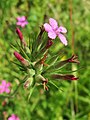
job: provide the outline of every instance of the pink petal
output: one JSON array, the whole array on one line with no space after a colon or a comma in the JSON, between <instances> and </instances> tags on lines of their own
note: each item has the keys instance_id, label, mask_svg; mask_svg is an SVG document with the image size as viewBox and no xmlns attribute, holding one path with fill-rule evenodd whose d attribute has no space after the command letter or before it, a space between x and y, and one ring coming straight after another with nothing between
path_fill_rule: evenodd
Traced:
<instances>
[{"instance_id":1,"label":"pink petal","mask_svg":"<svg viewBox=\"0 0 90 120\"><path fill-rule=\"evenodd\" d=\"M14 114L13 114L7 119L10 120L20 120L19 117Z\"/></svg>"},{"instance_id":2,"label":"pink petal","mask_svg":"<svg viewBox=\"0 0 90 120\"><path fill-rule=\"evenodd\" d=\"M4 91L6 90L2 88L1 90L0 88L0 93L6 92Z\"/></svg>"},{"instance_id":3,"label":"pink petal","mask_svg":"<svg viewBox=\"0 0 90 120\"><path fill-rule=\"evenodd\" d=\"M0 90L0 94L1 94L5 91Z\"/></svg>"},{"instance_id":4,"label":"pink petal","mask_svg":"<svg viewBox=\"0 0 90 120\"><path fill-rule=\"evenodd\" d=\"M9 120L15 120L15 118L13 118L12 116L7 119Z\"/></svg>"},{"instance_id":5,"label":"pink petal","mask_svg":"<svg viewBox=\"0 0 90 120\"><path fill-rule=\"evenodd\" d=\"M22 23L21 22L17 22L16 25L21 25Z\"/></svg>"},{"instance_id":6,"label":"pink petal","mask_svg":"<svg viewBox=\"0 0 90 120\"><path fill-rule=\"evenodd\" d=\"M20 22L27 20L26 19L26 17L24 16L20 17L15 18L19 21L17 22Z\"/></svg>"},{"instance_id":7,"label":"pink petal","mask_svg":"<svg viewBox=\"0 0 90 120\"><path fill-rule=\"evenodd\" d=\"M67 31L67 29L65 27L61 26L60 26L57 31L59 32L66 33Z\"/></svg>"},{"instance_id":8,"label":"pink petal","mask_svg":"<svg viewBox=\"0 0 90 120\"><path fill-rule=\"evenodd\" d=\"M22 21L21 26L22 28L26 26L28 23L27 21L23 22Z\"/></svg>"},{"instance_id":9,"label":"pink petal","mask_svg":"<svg viewBox=\"0 0 90 120\"><path fill-rule=\"evenodd\" d=\"M67 45L67 41L64 35L60 34L58 34L58 36L63 44L66 46Z\"/></svg>"},{"instance_id":10,"label":"pink petal","mask_svg":"<svg viewBox=\"0 0 90 120\"><path fill-rule=\"evenodd\" d=\"M6 86L6 81L4 80L2 80L2 85L5 86Z\"/></svg>"},{"instance_id":11,"label":"pink petal","mask_svg":"<svg viewBox=\"0 0 90 120\"><path fill-rule=\"evenodd\" d=\"M21 18L21 21L25 21L26 19L25 15L24 17L23 15Z\"/></svg>"},{"instance_id":12,"label":"pink petal","mask_svg":"<svg viewBox=\"0 0 90 120\"><path fill-rule=\"evenodd\" d=\"M15 120L20 120L17 116L17 119Z\"/></svg>"},{"instance_id":13,"label":"pink petal","mask_svg":"<svg viewBox=\"0 0 90 120\"><path fill-rule=\"evenodd\" d=\"M25 25L29 23L27 22L26 20L24 23Z\"/></svg>"},{"instance_id":14,"label":"pink petal","mask_svg":"<svg viewBox=\"0 0 90 120\"><path fill-rule=\"evenodd\" d=\"M7 87L5 90L6 93L10 93L10 91Z\"/></svg>"},{"instance_id":15,"label":"pink petal","mask_svg":"<svg viewBox=\"0 0 90 120\"><path fill-rule=\"evenodd\" d=\"M50 17L49 22L51 26L54 30L58 28L58 25L56 20L52 18L51 19Z\"/></svg>"},{"instance_id":16,"label":"pink petal","mask_svg":"<svg viewBox=\"0 0 90 120\"><path fill-rule=\"evenodd\" d=\"M8 120L15 120L11 117L9 117Z\"/></svg>"},{"instance_id":17,"label":"pink petal","mask_svg":"<svg viewBox=\"0 0 90 120\"><path fill-rule=\"evenodd\" d=\"M0 85L0 90L2 87L2 85Z\"/></svg>"},{"instance_id":18,"label":"pink petal","mask_svg":"<svg viewBox=\"0 0 90 120\"><path fill-rule=\"evenodd\" d=\"M8 82L6 85L6 87L10 87L8 86L12 85Z\"/></svg>"},{"instance_id":19,"label":"pink petal","mask_svg":"<svg viewBox=\"0 0 90 120\"><path fill-rule=\"evenodd\" d=\"M45 23L44 26L46 32L48 32L52 31L52 27L47 23Z\"/></svg>"},{"instance_id":20,"label":"pink petal","mask_svg":"<svg viewBox=\"0 0 90 120\"><path fill-rule=\"evenodd\" d=\"M21 20L21 17L19 17L15 18L19 21Z\"/></svg>"},{"instance_id":21,"label":"pink petal","mask_svg":"<svg viewBox=\"0 0 90 120\"><path fill-rule=\"evenodd\" d=\"M26 24L24 22L23 24L22 22L21 27L24 28Z\"/></svg>"},{"instance_id":22,"label":"pink petal","mask_svg":"<svg viewBox=\"0 0 90 120\"><path fill-rule=\"evenodd\" d=\"M56 38L56 33L54 31L50 31L49 33L48 31L48 36L49 38L54 39Z\"/></svg>"}]
</instances>

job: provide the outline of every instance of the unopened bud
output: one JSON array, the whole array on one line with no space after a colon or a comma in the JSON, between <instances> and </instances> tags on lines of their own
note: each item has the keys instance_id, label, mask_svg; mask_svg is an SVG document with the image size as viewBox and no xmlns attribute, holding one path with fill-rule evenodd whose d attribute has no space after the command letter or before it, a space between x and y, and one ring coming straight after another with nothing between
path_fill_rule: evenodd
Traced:
<instances>
[{"instance_id":1,"label":"unopened bud","mask_svg":"<svg viewBox=\"0 0 90 120\"><path fill-rule=\"evenodd\" d=\"M30 65L28 64L30 63L19 54L19 53L15 51L14 54L14 55L20 62L26 66Z\"/></svg>"},{"instance_id":2,"label":"unopened bud","mask_svg":"<svg viewBox=\"0 0 90 120\"><path fill-rule=\"evenodd\" d=\"M16 28L16 32L18 35L21 41L23 40L23 35L19 28Z\"/></svg>"},{"instance_id":3,"label":"unopened bud","mask_svg":"<svg viewBox=\"0 0 90 120\"><path fill-rule=\"evenodd\" d=\"M25 41L22 33L19 28L16 28L16 32L18 35L21 42L24 46L26 46L26 42Z\"/></svg>"}]
</instances>

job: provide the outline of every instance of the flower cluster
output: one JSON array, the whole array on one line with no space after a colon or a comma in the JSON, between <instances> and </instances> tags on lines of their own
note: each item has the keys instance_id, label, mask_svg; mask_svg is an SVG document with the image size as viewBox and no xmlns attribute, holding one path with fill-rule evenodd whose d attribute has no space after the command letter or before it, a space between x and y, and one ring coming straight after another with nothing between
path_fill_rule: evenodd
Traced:
<instances>
[{"instance_id":1,"label":"flower cluster","mask_svg":"<svg viewBox=\"0 0 90 120\"><path fill-rule=\"evenodd\" d=\"M49 81L53 81L52 82L57 80L61 81L62 80L69 80L74 81L72 80L77 80L78 78L71 74L67 74L63 74L62 69L63 66L73 63L77 64L79 63L78 58L78 56L74 54L69 58L65 60L60 60L59 56L61 55L59 51L57 54L51 56L49 52L49 51L53 44L54 46L54 39L57 37L59 37L60 41L66 46L68 43L66 38L64 34L68 31L67 30L65 27L61 26L58 27L58 24L56 20L52 18L49 19L49 23L50 24L46 23L40 28L40 32L37 38L35 39L31 39L31 41L27 42L30 44L28 45L24 38L23 34L19 28L17 26L16 29L16 34L18 35L20 42L17 41L17 49L15 49L14 54L16 60L17 58L17 62L12 62L14 63L19 67L22 72L26 73L25 76L25 78L21 81L20 85L22 84L24 85L24 89L25 88L32 91L30 92L31 94L34 88L35 87L41 85L43 86L44 90L49 90L49 87L51 82ZM4 93L8 93L12 92L10 90L11 83L4 80L2 80L0 86L0 94ZM17 17L17 25L23 27L21 28L25 27L28 23L25 16L21 16L23 17ZM14 114L13 114L7 119L10 120L20 120L18 116ZM45 32L49 33L48 34L48 38L44 39L43 38ZM7 104L6 103L4 100L3 105ZM14 93L10 94L13 95L13 94ZM15 93L16 89L14 92ZM14 46L13 48L15 48ZM68 73L68 71L66 72Z\"/></svg>"},{"instance_id":2,"label":"flower cluster","mask_svg":"<svg viewBox=\"0 0 90 120\"><path fill-rule=\"evenodd\" d=\"M71 57L67 59L62 61L59 59L60 53L59 51L56 55L50 55L49 50L54 44L54 40L56 37L60 37L59 38L64 45L66 46L68 42L67 41L65 36L64 35L67 31L67 29L65 27L61 26L58 27L58 24L56 20L52 18L49 19L49 23L50 24L46 23L40 27L40 32L37 38L29 42L29 46L27 43L24 38L23 34L19 28L17 26L16 28L16 32L20 40L20 42L17 42L18 45L17 50L19 51L14 51L14 53L13 53L15 57L19 62L20 63L16 63L22 72L23 70L25 74L26 72L26 75L22 83L24 83L24 88L33 88L33 86L42 85L46 91L47 89L48 91L48 85L50 80L71 80L77 80L78 78L71 74L60 74L61 68L68 64L73 63L79 63L78 58L78 56L74 55ZM0 86L0 94L5 93L3 92L10 93L10 88L9 90L10 84L5 82L7 81L3 80L1 85ZM18 19L17 25L19 25L22 27L24 27L28 23L25 16L21 16L23 17L17 17L17 21ZM42 33L47 32L48 34L48 39L43 39L44 34Z\"/></svg>"},{"instance_id":3,"label":"flower cluster","mask_svg":"<svg viewBox=\"0 0 90 120\"><path fill-rule=\"evenodd\" d=\"M27 88L31 87L35 85L42 85L46 91L48 88L49 80L63 80L61 79L68 80L77 80L78 78L73 75L69 74L59 74L59 72L57 71L61 70L61 68L68 64L73 63L79 63L79 62L77 58L79 58L75 55L72 56L72 57L65 60L61 61L57 58L61 55L58 53L57 55L51 56L50 57L49 50L54 43L53 39L57 38L55 37L59 37L59 38L64 45L66 46L68 43L64 34L68 31L67 30L66 28L62 26L58 27L58 24L56 20L52 18L49 19L49 23L50 24L46 23L40 28L40 32L36 40L32 40L31 42L32 46L31 44L28 48L28 45L26 45L26 42L22 33L20 29L18 28L16 28L16 32L21 42L21 49L17 50L19 51L19 53L15 51L14 54L14 55L19 62L21 63L20 70L22 65L22 70L26 72L27 74L27 78L24 83L24 87ZM48 34L48 39L43 40L44 32L47 32Z\"/></svg>"}]
</instances>

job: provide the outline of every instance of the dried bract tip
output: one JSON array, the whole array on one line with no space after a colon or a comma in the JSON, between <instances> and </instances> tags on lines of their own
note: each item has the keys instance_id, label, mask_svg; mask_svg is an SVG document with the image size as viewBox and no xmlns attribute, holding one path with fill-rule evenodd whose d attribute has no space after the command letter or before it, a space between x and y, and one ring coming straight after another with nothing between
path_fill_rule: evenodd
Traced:
<instances>
[{"instance_id":1,"label":"dried bract tip","mask_svg":"<svg viewBox=\"0 0 90 120\"><path fill-rule=\"evenodd\" d=\"M44 85L44 90L48 91L48 87L45 85L48 83L48 79L44 79L46 80L42 81L43 87Z\"/></svg>"},{"instance_id":2,"label":"dried bract tip","mask_svg":"<svg viewBox=\"0 0 90 120\"><path fill-rule=\"evenodd\" d=\"M78 61L78 56L74 55L66 61L73 63L79 63L77 64L81 63Z\"/></svg>"},{"instance_id":3,"label":"dried bract tip","mask_svg":"<svg viewBox=\"0 0 90 120\"><path fill-rule=\"evenodd\" d=\"M43 24L40 28L41 32L43 33L45 30Z\"/></svg>"},{"instance_id":4,"label":"dried bract tip","mask_svg":"<svg viewBox=\"0 0 90 120\"><path fill-rule=\"evenodd\" d=\"M45 61L47 58L47 57L48 51L40 61L40 64L44 64L42 65L47 66L49 65L45 63Z\"/></svg>"},{"instance_id":5,"label":"dried bract tip","mask_svg":"<svg viewBox=\"0 0 90 120\"><path fill-rule=\"evenodd\" d=\"M47 41L46 48L47 49L51 47L53 43L51 39L50 39Z\"/></svg>"},{"instance_id":6,"label":"dried bract tip","mask_svg":"<svg viewBox=\"0 0 90 120\"><path fill-rule=\"evenodd\" d=\"M74 75L67 75L63 76L65 80L77 80L79 78L74 76Z\"/></svg>"}]
</instances>

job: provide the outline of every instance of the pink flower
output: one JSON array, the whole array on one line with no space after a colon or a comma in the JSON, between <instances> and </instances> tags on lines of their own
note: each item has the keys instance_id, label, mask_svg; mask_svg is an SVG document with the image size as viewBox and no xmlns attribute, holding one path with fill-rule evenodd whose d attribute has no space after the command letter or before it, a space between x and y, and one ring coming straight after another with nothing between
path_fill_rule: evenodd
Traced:
<instances>
[{"instance_id":1,"label":"pink flower","mask_svg":"<svg viewBox=\"0 0 90 120\"><path fill-rule=\"evenodd\" d=\"M23 17L18 17L16 18L18 22L16 23L17 25L23 27L21 28L26 27L24 26L28 24L28 23L25 16L21 16Z\"/></svg>"},{"instance_id":2,"label":"pink flower","mask_svg":"<svg viewBox=\"0 0 90 120\"><path fill-rule=\"evenodd\" d=\"M9 81L7 84L5 80L2 80L2 82L0 86L0 94L5 93L3 92L10 93L10 88L9 90L10 85Z\"/></svg>"},{"instance_id":3,"label":"pink flower","mask_svg":"<svg viewBox=\"0 0 90 120\"><path fill-rule=\"evenodd\" d=\"M20 120L18 116L14 114L13 114L7 119L10 120Z\"/></svg>"},{"instance_id":4,"label":"pink flower","mask_svg":"<svg viewBox=\"0 0 90 120\"><path fill-rule=\"evenodd\" d=\"M49 19L49 24L47 23L44 24L45 31L48 32L48 37L52 39L54 39L58 36L63 44L66 45L67 45L67 41L65 37L62 33L66 33L67 31L67 29L66 28L62 26L58 27L58 24L56 20L52 18Z\"/></svg>"}]
</instances>

